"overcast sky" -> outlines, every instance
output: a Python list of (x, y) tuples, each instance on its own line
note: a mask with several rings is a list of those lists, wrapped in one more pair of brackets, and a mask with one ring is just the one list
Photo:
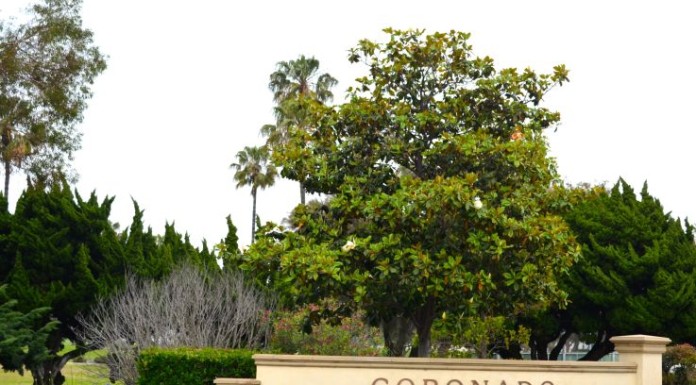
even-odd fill
[[(133, 216), (131, 196), (145, 209), (145, 221), (157, 233), (162, 233), (165, 221), (173, 222), (197, 244), (204, 238), (213, 245), (226, 235), (225, 217), (231, 213), (242, 243), (250, 242), (251, 201), (249, 188), (236, 190), (230, 165), (241, 148), (264, 142), (257, 132), (263, 124), (273, 123), (271, 92), (267, 89), (268, 77), (278, 61), (296, 59), (301, 53), (321, 60), (321, 70), (340, 80), (334, 92), (339, 103), (348, 87), (365, 69), (347, 62), (347, 51), (363, 38), (384, 41), (383, 27), (424, 28), (428, 32), (455, 30), (471, 32), (475, 55), (493, 57), (498, 67), (530, 67), (538, 72), (550, 72), (554, 65), (563, 63), (570, 69), (570, 83), (549, 93), (545, 105), (560, 112), (563, 120), (556, 132), (547, 132), (552, 153), (557, 159), (561, 176), (568, 182), (613, 183), (621, 175), (638, 190), (647, 179), (651, 191), (674, 216), (696, 218), (696, 182), (692, 173), (696, 134), (696, 65), (694, 12), (689, 1), (467, 1), (326, 1), (118, 0), (84, 0), (83, 23), (95, 33), (95, 42), (108, 57), (108, 69), (98, 78), (81, 130), (85, 137), (73, 165), (81, 176), (77, 188), (85, 196), (94, 189), (99, 196), (116, 196), (111, 219), (126, 227)], [(274, 187), (259, 193), (258, 210), (262, 220), (281, 221), (300, 200), (297, 184), (280, 180)], [(31, 3), (27, 0), (1, 0), (0, 18)], [(13, 177), (12, 202), (24, 186), (22, 176)]]

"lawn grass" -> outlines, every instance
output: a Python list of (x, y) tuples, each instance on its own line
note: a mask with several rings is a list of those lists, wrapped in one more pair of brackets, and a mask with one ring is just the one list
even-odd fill
[[(106, 351), (102, 350), (96, 350), (85, 353), (84, 357), (86, 363), (68, 362), (61, 372), (66, 378), (64, 385), (102, 385), (109, 382), (105, 375), (109, 369), (103, 364), (95, 364), (93, 359), (106, 355)], [(0, 385), (32, 385), (33, 381), (30, 372), (25, 372), (23, 376), (15, 372), (5, 372), (0, 366)], [(58, 353), (61, 355), (69, 351), (74, 350), (74, 344), (68, 340), (63, 340), (64, 348)]]
[[(93, 350), (88, 352), (83, 355), (84, 362), (93, 363), (96, 357), (104, 357), (107, 353), (106, 350)], [(66, 353), (75, 349), (74, 345), (71, 341), (66, 339), (67, 340), (63, 340), (63, 349), (57, 354), (62, 355)]]
[[(100, 376), (99, 373), (104, 373), (108, 370), (106, 366), (102, 364), (75, 363), (69, 362), (62, 371), (63, 374), (66, 378), (64, 385), (102, 385), (109, 382), (104, 376)], [(33, 381), (30, 373), (27, 372), (22, 376), (15, 372), (6, 372), (0, 369), (0, 384), (5, 385), (32, 385)]]

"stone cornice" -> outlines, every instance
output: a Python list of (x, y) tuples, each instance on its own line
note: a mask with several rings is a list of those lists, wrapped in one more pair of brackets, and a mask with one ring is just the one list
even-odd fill
[(586, 373), (591, 372), (614, 373), (635, 373), (637, 369), (636, 363), (613, 362), (546, 361), (512, 360), (474, 359), (418, 358), (368, 357), (326, 356), (283, 355), (263, 354), (259, 354), (252, 356), (258, 366), (313, 367), (350, 368), (408, 369), (413, 370), (457, 370), (507, 372), (579, 372)]

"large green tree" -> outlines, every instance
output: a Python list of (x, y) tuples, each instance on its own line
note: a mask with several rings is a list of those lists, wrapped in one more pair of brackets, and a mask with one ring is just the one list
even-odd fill
[(161, 236), (153, 234), (151, 226), (145, 229), (143, 220), (144, 212), (134, 200), (134, 214), (131, 225), (120, 235), (120, 241), (123, 247), (129, 272), (139, 277), (160, 279), (166, 276), (177, 266), (183, 263), (202, 268), (217, 268), (216, 256), (207, 249), (207, 245), (204, 239), (201, 250), (198, 249), (191, 244), (188, 234), (183, 235), (177, 232), (174, 224), (165, 223), (164, 234)]
[[(304, 132), (311, 129), (310, 107), (313, 102), (325, 103), (333, 99), (331, 88), (337, 84), (337, 80), (327, 73), (319, 73), (319, 61), (313, 57), (302, 55), (296, 59), (277, 63), (277, 69), (270, 75), (269, 88), (274, 94), (276, 124), (262, 126), (261, 133), (267, 137), (267, 145), (274, 151), (282, 152), (286, 150), (285, 146), (297, 130)], [(282, 175), (300, 181), (300, 203), (305, 205), (305, 190), (303, 183), (305, 173), (298, 173), (296, 169), (281, 170)]]
[[(207, 250), (205, 243), (200, 251), (191, 245), (187, 235), (178, 234), (173, 224), (166, 224), (163, 236), (153, 235), (151, 228), (144, 229), (143, 212), (134, 200), (135, 212), (131, 226), (119, 235), (109, 218), (113, 197), (99, 201), (93, 192), (87, 200), (71, 191), (67, 184), (59, 184), (48, 189), (32, 186), (20, 196), (13, 214), (9, 212), (6, 199), (0, 193), (0, 286), (5, 285), (7, 298), (0, 292), (0, 362), (6, 370), (30, 370), (36, 385), (59, 385), (64, 381), (61, 371), (66, 362), (86, 352), (88, 348), (80, 339), (82, 325), (77, 321), (78, 315), (88, 313), (99, 298), (106, 298), (122, 287), (127, 272), (138, 278), (159, 279), (165, 277), (179, 264), (186, 264), (210, 271), (217, 269), (216, 256)], [(71, 339), (77, 348), (63, 352), (63, 341)]]
[(92, 33), (83, 27), (80, 15), (81, 0), (44, 0), (30, 9), (28, 22), (18, 25), (0, 19), (0, 159), (4, 166), (4, 191), (7, 198), (11, 174), (15, 169), (23, 170), (34, 183), (47, 184), (58, 182), (70, 174), (69, 165), (72, 155), (80, 146), (80, 134), (76, 129), (76, 124), (82, 120), (84, 110), (91, 95), (90, 87), (94, 80), (106, 67), (104, 58), (92, 40)]
[(252, 214), (252, 220), (251, 243), (254, 243), (256, 220), (256, 215), (257, 193), (259, 189), (264, 189), (274, 184), (277, 173), (275, 166), (269, 162), (269, 154), (268, 147), (264, 146), (258, 147), (252, 147), (246, 146), (244, 150), (237, 152), (237, 162), (231, 164), (230, 167), (235, 169), (234, 179), (237, 183), (236, 188), (251, 186), (251, 194), (253, 199)]
[[(48, 353), (43, 360), (25, 360), (22, 364), (30, 370), (36, 385), (60, 385), (64, 379), (60, 371), (67, 361), (84, 353), (86, 348), (79, 346), (73, 350), (61, 354), (63, 339), (75, 339), (76, 322), (75, 315), (88, 310), (100, 295), (106, 295), (123, 282), (126, 266), (126, 259), (116, 233), (108, 219), (112, 197), (99, 202), (93, 193), (86, 201), (63, 185), (56, 185), (48, 191), (31, 187), (19, 198), (15, 211), (0, 237), (0, 264), (9, 270), (3, 269), (0, 281), (6, 283), (8, 296), (17, 301), (17, 310), (25, 313), (37, 308), (51, 308), (47, 315), (61, 322), (48, 336), (45, 345)], [(4, 217), (9, 218), (5, 208)]]
[(578, 333), (594, 345), (583, 360), (597, 360), (614, 350), (613, 344), (609, 341), (612, 336), (628, 334), (646, 334), (667, 336), (675, 342), (693, 342), (696, 334), (696, 250), (692, 225), (684, 223), (665, 212), (659, 200), (649, 194), (646, 182), (639, 195), (621, 178), (611, 190), (579, 204), (564, 216), (582, 245), (582, 257), (562, 283), (569, 293), (570, 303), (567, 309), (545, 313), (531, 321), (539, 340), (538, 347), (545, 355), (546, 344), (557, 339), (561, 341), (552, 352), (551, 359), (556, 359), (561, 347), (569, 335)]
[(538, 75), (531, 70), (496, 69), (491, 58), (473, 56), (468, 34), (457, 32), (426, 34), (422, 31), (387, 30), (389, 41), (381, 44), (363, 39), (349, 55), (350, 62), (364, 62), (370, 71), (349, 92), (349, 102), (332, 109), (315, 102), (315, 129), (293, 136), (282, 156), (282, 167), (309, 171), (304, 181), (308, 191), (333, 195), (327, 206), (330, 215), (304, 215), (303, 231), (289, 231), (258, 242), (247, 254), (247, 269), (277, 275), (273, 280), (301, 301), (311, 301), (323, 296), (337, 296), (347, 312), (354, 302), (365, 309), (369, 317), (382, 323), (386, 344), (392, 354), (404, 352), (389, 333), (410, 323), (418, 334), (417, 356), (428, 356), (430, 348), (430, 329), (435, 318), (448, 310), (479, 316), (516, 315), (553, 303), (565, 303), (566, 295), (558, 286), (556, 279), (567, 271), (579, 253), (565, 222), (551, 211), (557, 180), (555, 164), (549, 156), (543, 131), (559, 122), (559, 114), (539, 106), (547, 90), (568, 80), (566, 68), (558, 65), (551, 74)]

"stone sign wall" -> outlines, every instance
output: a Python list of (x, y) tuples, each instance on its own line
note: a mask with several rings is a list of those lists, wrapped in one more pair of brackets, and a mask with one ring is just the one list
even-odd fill
[[(257, 377), (245, 384), (275, 385), (591, 385), (595, 384), (626, 385), (661, 385), (661, 356), (669, 340), (665, 338), (636, 335), (612, 338), (619, 355), (620, 362), (536, 361), (460, 359), (313, 356), (260, 354), (254, 356), (257, 367)], [(236, 379), (226, 383), (224, 379), (217, 379), (216, 384), (244, 384), (244, 380)]]

